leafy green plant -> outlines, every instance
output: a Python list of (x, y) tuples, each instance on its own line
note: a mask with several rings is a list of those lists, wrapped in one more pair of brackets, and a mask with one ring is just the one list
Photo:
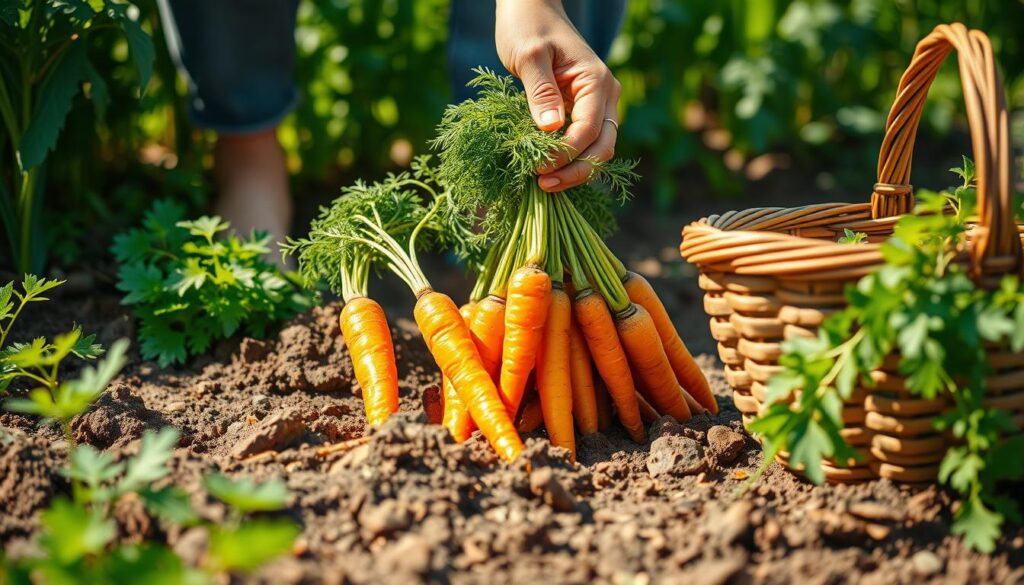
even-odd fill
[[(1024, 464), (1018, 455), (1024, 447), (1024, 437), (1016, 433), (1008, 412), (984, 406), (986, 375), (990, 372), (985, 350), (988, 344), (1006, 344), (1014, 351), (1024, 351), (1024, 289), (1016, 276), (1006, 276), (994, 292), (977, 287), (961, 262), (966, 243), (967, 219), (974, 214), (973, 166), (965, 159), (964, 167), (954, 170), (964, 181), (953, 193), (922, 192), (915, 214), (900, 218), (892, 238), (881, 246), (885, 264), (846, 291), (848, 307), (827, 318), (816, 338), (797, 338), (786, 342), (780, 364), (786, 368), (768, 383), (767, 408), (749, 427), (765, 439), (767, 463), (782, 450), (790, 452), (790, 462), (817, 483), (823, 482), (822, 460), (830, 457), (841, 465), (858, 457), (841, 437), (843, 403), (858, 385), (872, 386), (871, 371), (881, 366), (883, 359), (894, 352), (899, 354), (899, 374), (906, 376), (906, 388), (916, 396), (931, 399), (941, 395), (951, 398), (952, 410), (938, 418), (936, 431), (949, 431), (957, 440), (943, 458), (938, 476), (964, 497), (955, 515), (953, 533), (962, 534), (966, 545), (984, 551), (992, 551), (1003, 520), (1019, 516), (1015, 502), (995, 491), (999, 480), (1024, 477)], [(794, 404), (787, 402), (796, 393)]]
[(184, 221), (184, 209), (172, 200), (157, 201), (145, 216), (142, 226), (116, 236), (112, 250), (120, 265), (117, 287), (126, 294), (122, 304), (131, 305), (140, 322), (139, 333), (142, 355), (148, 359), (157, 359), (162, 366), (184, 361), (187, 356), (204, 353), (214, 340), (231, 336), (242, 328), (250, 335), (262, 337), (269, 326), (293, 315), (308, 304), (308, 298), (273, 265), (264, 258), (270, 251), (270, 237), (256, 232), (245, 240), (229, 232), (229, 224), (216, 217), (203, 216), (193, 221)]
[(72, 447), (70, 423), (74, 416), (84, 411), (102, 392), (123, 367), (129, 342), (123, 338), (115, 342), (104, 360), (83, 369), (78, 378), (71, 380), (60, 380), (60, 367), (64, 359), (71, 355), (87, 360), (95, 359), (104, 353), (104, 349), (94, 342), (95, 335), (83, 336), (81, 328), (75, 325), (70, 332), (58, 335), (52, 341), (39, 336), (26, 343), (7, 343), (8, 337), (23, 309), (30, 303), (48, 301), (47, 292), (61, 285), (64, 281), (48, 280), (27, 273), (23, 278), (19, 292), (12, 281), (0, 289), (0, 393), (5, 393), (14, 381), (20, 379), (30, 382), (34, 386), (25, 398), (10, 399), (4, 404), (8, 410), (37, 415), (60, 424)]
[[(289, 494), (280, 480), (257, 484), (244, 479), (234, 482), (217, 474), (207, 478), (208, 492), (232, 505), (228, 523), (218, 524), (202, 521), (192, 508), (187, 494), (175, 485), (154, 487), (169, 474), (168, 465), (179, 437), (174, 429), (164, 429), (157, 433), (144, 433), (137, 455), (122, 461), (115, 461), (111, 455), (84, 444), (75, 448), (64, 473), (73, 483), (73, 498), (56, 498), (43, 514), (38, 555), (0, 563), (11, 582), (91, 583), (155, 582), (186, 585), (218, 582), (218, 576), (231, 572), (247, 572), (288, 551), (299, 531), (294, 524), (284, 520), (244, 520), (245, 513), (281, 509)], [(116, 542), (117, 527), (112, 517), (114, 503), (128, 494), (136, 494), (149, 512), (166, 523), (182, 527), (202, 525), (211, 533), (205, 564), (201, 570), (189, 568), (163, 543), (120, 544)]]
[(859, 244), (867, 241), (867, 235), (862, 232), (855, 232), (849, 229), (844, 229), (844, 234), (837, 241), (837, 243), (848, 244)]
[(152, 43), (135, 18), (136, 8), (130, 4), (112, 1), (50, 0), (31, 2), (27, 0), (3, 0), (0, 4), (0, 59), (5, 66), (0, 68), (0, 118), (5, 132), (0, 136), (0, 151), (9, 158), (13, 172), (0, 177), (0, 211), (9, 239), (16, 268), (23, 273), (41, 270), (44, 257), (44, 241), (41, 222), (44, 162), (55, 146), (73, 102), (84, 85), (99, 117), (103, 116), (110, 100), (106, 81), (92, 63), (89, 52), (95, 36), (118, 29), (127, 41), (128, 52), (136, 65), (141, 89), (145, 87), (151, 74), (155, 51)]

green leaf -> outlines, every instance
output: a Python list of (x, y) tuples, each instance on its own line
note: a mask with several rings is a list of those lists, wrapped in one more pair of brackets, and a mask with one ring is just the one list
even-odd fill
[(112, 521), (104, 518), (97, 512), (92, 512), (62, 498), (54, 499), (50, 508), (42, 513), (42, 522), (44, 533), (41, 538), (41, 543), (52, 559), (64, 565), (73, 563), (87, 556), (100, 553), (112, 540), (116, 534), (116, 527)]
[(157, 433), (147, 432), (143, 435), (139, 453), (128, 461), (125, 474), (118, 486), (120, 493), (135, 492), (166, 476), (170, 472), (166, 465), (173, 455), (173, 449), (178, 442), (179, 434), (174, 428), (164, 428)]
[(954, 520), (951, 533), (963, 536), (965, 545), (969, 548), (985, 553), (991, 553), (995, 548), (996, 542), (1000, 534), (1003, 519), (1001, 515), (986, 508), (980, 498), (975, 497), (967, 499), (963, 502)]
[(86, 60), (86, 80), (89, 84), (89, 97), (93, 104), (96, 119), (103, 121), (106, 117), (106, 112), (110, 102), (110, 96), (108, 87), (106, 81), (103, 77), (95, 68), (90, 61)]
[(977, 326), (978, 333), (986, 340), (996, 342), (1003, 340), (1003, 338), (1011, 335), (1015, 333), (1015, 321), (996, 307), (988, 307), (978, 315)]
[[(50, 299), (40, 296), (66, 282), (62, 280), (49, 280), (45, 278), (40, 278), (30, 274), (26, 274), (23, 278), (22, 286), (24, 295), (20, 295), (23, 300), (24, 302), (43, 301)], [(15, 295), (19, 295), (16, 291)]]
[(136, 583), (150, 585), (204, 585), (212, 582), (204, 575), (184, 566), (183, 561), (171, 550), (164, 545), (149, 542), (139, 545), (120, 546), (111, 554), (104, 557), (98, 569), (104, 576), (104, 583)]
[(299, 532), (298, 527), (289, 522), (283, 521), (258, 520), (243, 524), (237, 528), (218, 526), (211, 527), (210, 542), (208, 553), (208, 567), (214, 571), (236, 571), (248, 572), (277, 557), (289, 553)]
[(245, 477), (235, 480), (220, 474), (211, 474), (204, 479), (204, 484), (208, 492), (216, 498), (243, 512), (271, 511), (283, 508), (289, 495), (287, 488), (284, 482), (278, 479), (273, 479), (257, 485), (250, 479)]
[(67, 15), (83, 23), (87, 22), (95, 16), (95, 12), (86, 0), (50, 0), (47, 2), (58, 11)]
[(189, 231), (190, 235), (201, 237), (211, 240), (220, 232), (229, 229), (229, 224), (217, 216), (201, 216), (200, 218), (190, 221), (179, 221), (176, 225)]
[(145, 33), (140, 24), (129, 12), (129, 5), (107, 2), (108, 15), (119, 22), (125, 36), (129, 49), (129, 53), (138, 71), (139, 79), (140, 95), (144, 94), (152, 73), (153, 64), (155, 60), (155, 48), (149, 35)]
[(123, 264), (118, 273), (119, 281), (116, 286), (120, 290), (127, 293), (120, 303), (127, 305), (149, 302), (159, 298), (164, 290), (164, 275), (155, 265), (148, 265), (140, 263), (132, 264)]
[(179, 296), (184, 296), (190, 288), (200, 289), (206, 280), (208, 274), (205, 268), (201, 266), (199, 258), (187, 258), (184, 266), (176, 271), (177, 281), (170, 287), (177, 292)]
[(30, 169), (39, 165), (46, 159), (47, 155), (55, 146), (74, 98), (78, 94), (81, 82), (86, 79), (86, 48), (84, 42), (75, 42), (59, 60), (43, 85), (31, 120), (20, 140), (18, 156), (22, 169)]
[(124, 470), (124, 464), (114, 462), (113, 457), (108, 453), (99, 451), (89, 445), (80, 445), (74, 451), (71, 458), (71, 463), (65, 474), (68, 478), (82, 483), (93, 493), (97, 492), (104, 483), (110, 481), (119, 475)]
[(192, 508), (188, 494), (183, 490), (175, 486), (170, 486), (159, 490), (154, 490), (148, 487), (142, 489), (138, 492), (148, 510), (165, 521), (181, 526), (187, 526), (195, 524), (200, 519)]

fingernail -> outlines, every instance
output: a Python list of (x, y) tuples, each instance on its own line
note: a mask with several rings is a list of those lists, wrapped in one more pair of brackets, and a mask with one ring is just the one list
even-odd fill
[(539, 181), (540, 187), (544, 189), (550, 189), (558, 186), (562, 182), (556, 177), (542, 177)]
[(540, 116), (540, 121), (543, 126), (547, 126), (558, 123), (560, 120), (560, 116), (558, 110), (553, 109), (542, 112)]

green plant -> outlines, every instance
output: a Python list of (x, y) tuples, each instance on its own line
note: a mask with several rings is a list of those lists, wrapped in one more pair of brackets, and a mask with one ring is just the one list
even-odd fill
[(184, 209), (174, 201), (157, 201), (144, 218), (142, 226), (116, 236), (112, 250), (120, 265), (117, 288), (126, 293), (123, 304), (131, 305), (140, 321), (139, 334), (142, 355), (148, 359), (156, 358), (162, 366), (184, 361), (187, 356), (206, 352), (213, 340), (231, 336), (243, 327), (250, 335), (263, 336), (270, 325), (289, 317), (308, 304), (308, 299), (272, 264), (263, 258), (270, 252), (270, 236), (256, 233), (246, 240), (228, 232), (229, 224), (216, 217), (203, 216), (193, 221), (184, 221)]
[(8, 410), (37, 415), (60, 424), (72, 447), (70, 423), (74, 416), (84, 411), (103, 391), (124, 365), (128, 342), (124, 339), (116, 341), (105, 358), (92, 367), (85, 367), (75, 380), (60, 380), (60, 367), (64, 359), (71, 355), (87, 360), (95, 359), (104, 353), (104, 348), (94, 343), (95, 335), (83, 336), (80, 327), (74, 326), (70, 332), (58, 335), (52, 341), (42, 337), (35, 337), (31, 342), (6, 344), (7, 339), (23, 309), (30, 303), (49, 301), (44, 295), (64, 282), (42, 279), (30, 274), (25, 274), (19, 292), (12, 281), (0, 289), (0, 393), (4, 393), (17, 378), (30, 381), (34, 387), (25, 398), (8, 399), (5, 406)]
[[(915, 214), (900, 218), (892, 239), (881, 246), (885, 264), (845, 292), (849, 306), (826, 319), (816, 338), (796, 338), (786, 342), (780, 364), (786, 368), (769, 382), (767, 401), (770, 405), (749, 427), (765, 439), (767, 463), (782, 450), (790, 452), (790, 463), (816, 482), (823, 482), (822, 459), (831, 457), (840, 464), (856, 459), (856, 454), (841, 438), (843, 400), (849, 397), (857, 385), (872, 386), (870, 374), (888, 354), (899, 352), (899, 374), (906, 376), (906, 386), (912, 394), (930, 399), (943, 394), (951, 399), (953, 408), (938, 419), (936, 430), (950, 432), (957, 440), (942, 460), (939, 477), (962, 495), (963, 500), (955, 515), (953, 533), (962, 534), (967, 546), (991, 552), (1004, 518), (1017, 518), (1017, 503), (995, 491), (999, 480), (1024, 477), (1024, 464), (1018, 455), (1024, 446), (1024, 437), (1016, 433), (1008, 412), (984, 406), (986, 376), (989, 372), (986, 344), (1008, 344), (1013, 351), (1024, 351), (1024, 289), (1016, 276), (1006, 276), (995, 291), (980, 289), (957, 259), (962, 257), (966, 241), (967, 219), (974, 214), (973, 165), (966, 159), (963, 168), (953, 170), (964, 180), (954, 193), (922, 192)], [(792, 405), (786, 401), (795, 391), (798, 395)]]
[[(151, 582), (188, 585), (217, 582), (218, 576), (231, 572), (248, 572), (289, 550), (298, 532), (294, 523), (283, 520), (242, 520), (247, 512), (280, 510), (288, 496), (288, 491), (279, 479), (257, 485), (245, 479), (235, 482), (218, 475), (209, 476), (206, 481), (208, 491), (231, 506), (230, 520), (224, 525), (201, 521), (192, 508), (187, 494), (175, 485), (154, 487), (169, 474), (168, 464), (179, 437), (174, 429), (164, 429), (157, 433), (145, 432), (136, 455), (120, 462), (86, 444), (73, 449), (65, 474), (73, 483), (73, 498), (56, 498), (42, 514), (42, 530), (39, 536), (39, 554), (12, 561), (0, 561), (0, 568), (12, 583), (100, 583)], [(189, 568), (164, 543), (123, 544), (116, 542), (117, 527), (112, 517), (113, 504), (130, 493), (137, 496), (149, 512), (167, 524), (183, 527), (201, 525), (210, 531), (210, 544), (202, 570)]]
[(26, 0), (3, 0), (0, 4), (0, 53), (4, 67), (0, 67), (0, 117), (4, 130), (0, 138), (0, 151), (12, 164), (13, 172), (0, 178), (0, 213), (7, 231), (16, 269), (23, 273), (41, 270), (44, 257), (44, 241), (40, 220), (44, 187), (43, 165), (50, 151), (54, 149), (72, 104), (84, 85), (98, 115), (102, 117), (110, 100), (106, 81), (92, 64), (89, 52), (96, 36), (113, 29), (121, 30), (127, 42), (129, 53), (136, 65), (141, 89), (146, 87), (152, 68), (155, 47), (134, 17), (135, 6), (115, 1), (53, 0), (30, 2)]

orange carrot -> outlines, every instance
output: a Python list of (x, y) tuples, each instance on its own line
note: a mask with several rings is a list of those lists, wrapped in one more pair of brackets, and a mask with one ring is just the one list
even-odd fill
[(649, 425), (659, 418), (659, 414), (642, 395), (638, 393), (637, 398), (639, 407), (640, 415), (644, 423)]
[(527, 433), (537, 431), (544, 423), (543, 415), (540, 398), (535, 394), (531, 394), (525, 401), (518, 418), (517, 429), (520, 433)]
[(597, 432), (599, 428), (599, 420), (597, 400), (594, 387), (593, 367), (585, 339), (579, 329), (578, 324), (573, 321), (570, 326), (570, 370), (573, 401), (572, 410), (576, 425), (581, 434), (589, 434)]
[[(444, 402), (442, 425), (446, 427), (457, 442), (462, 442), (468, 439), (477, 428), (466, 407), (459, 398), (458, 394), (448, 378), (442, 375), (442, 383)], [(478, 304), (470, 302), (460, 306), (460, 312), (467, 323), (473, 316)]]
[(703, 373), (696, 364), (686, 346), (679, 336), (663, 304), (651, 285), (644, 277), (633, 272), (627, 272), (623, 280), (624, 286), (631, 301), (645, 308), (650, 314), (676, 377), (679, 383), (696, 401), (713, 414), (718, 414), (718, 405)]
[(571, 314), (571, 308), (569, 299), (562, 287), (556, 284), (552, 288), (550, 302), (540, 349), (537, 360), (537, 383), (545, 426), (552, 445), (569, 449), (573, 462), (576, 455), (573, 421), (573, 390), (571, 384), (570, 342), (569, 333)]
[(514, 416), (519, 407), (530, 371), (534, 368), (551, 297), (551, 281), (547, 273), (534, 267), (527, 266), (516, 270), (510, 278), (507, 288), (507, 302), (505, 314), (505, 329), (499, 387), (503, 401), (510, 416)]
[(602, 379), (599, 377), (594, 380), (594, 391), (597, 408), (597, 427), (599, 431), (606, 431), (611, 427), (613, 420), (613, 411), (611, 398)]
[(419, 296), (414, 311), (414, 316), (427, 346), (444, 375), (448, 377), (462, 402), (467, 406), (473, 419), (498, 454), (507, 461), (515, 459), (524, 447), (501, 400), (496, 387), (484, 368), (468, 328), (455, 305), (448, 296), (429, 290)]
[(639, 386), (645, 397), (658, 412), (674, 417), (679, 421), (689, 420), (691, 414), (661, 343), (650, 315), (642, 306), (632, 305), (625, 314), (616, 316), (615, 323), (621, 343), (640, 382)]
[(684, 389), (683, 390), (680, 386), (680, 390), (686, 403), (690, 410), (692, 415), (696, 415), (705, 413), (706, 409), (698, 402)]
[(351, 358), (356, 379), (361, 389), (368, 425), (380, 425), (399, 408), (398, 389), (398, 377), (391, 334), (384, 311), (378, 303), (366, 297), (355, 297), (345, 304), (340, 317), (340, 326)]
[(476, 309), (472, 317), (468, 322), (475, 343), (480, 353), (485, 370), (490, 374), (495, 383), (499, 383), (499, 377), (502, 361), (503, 343), (505, 335), (505, 321), (506, 303), (504, 299), (495, 295), (488, 295), (476, 304)]
[(646, 441), (646, 432), (640, 418), (636, 396), (636, 390), (626, 357), (618, 338), (612, 318), (602, 297), (591, 290), (586, 290), (578, 294), (573, 304), (574, 314), (587, 343), (595, 364), (617, 409), (619, 418), (632, 439), (640, 444)]

